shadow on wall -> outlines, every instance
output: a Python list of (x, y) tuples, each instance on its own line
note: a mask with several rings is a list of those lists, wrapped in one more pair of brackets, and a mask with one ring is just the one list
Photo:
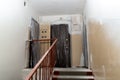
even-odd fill
[[(92, 68), (97, 79), (95, 80), (119, 80), (120, 76), (120, 69), (119, 71), (120, 65), (120, 45), (116, 45), (116, 41), (115, 43), (117, 37), (120, 37), (119, 35), (120, 31), (118, 31), (116, 26), (109, 27), (108, 25), (104, 24), (100, 24), (99, 22), (95, 21), (89, 21), (88, 26), (89, 24), (88, 29), (88, 33), (89, 47), (90, 55), (92, 55), (92, 57), (91, 68)], [(118, 33), (118, 36), (114, 37), (113, 35), (108, 35), (111, 31), (111, 34), (115, 33)], [(113, 31), (110, 29), (108, 28), (112, 28), (115, 29), (116, 27), (117, 32), (115, 30)], [(117, 43), (120, 44), (120, 41)]]

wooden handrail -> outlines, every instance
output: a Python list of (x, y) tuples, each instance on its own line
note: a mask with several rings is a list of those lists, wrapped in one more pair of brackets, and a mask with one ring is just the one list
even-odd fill
[[(41, 68), (47, 67), (46, 69), (50, 68), (50, 72), (49, 73), (51, 73), (51, 71), (52, 69), (51, 68), (53, 68), (55, 64), (55, 60), (54, 61), (51, 61), (51, 60), (49, 61), (49, 59), (55, 59), (55, 53), (57, 52), (55, 50), (56, 50), (56, 42), (57, 42), (57, 39), (53, 39), (54, 41), (51, 46), (49, 48), (38, 62), (32, 70), (28, 75), (25, 80), (33, 80), (33, 77), (35, 75), (37, 76), (38, 74), (37, 74), (37, 70)], [(47, 40), (32, 40), (34, 42), (34, 41), (47, 41), (51, 39), (47, 39)], [(44, 62), (45, 62), (45, 60), (48, 60), (49, 62), (48, 63), (46, 63), (46, 66)], [(37, 77), (35, 78), (35, 80), (42, 80), (39, 78), (39, 79), (37, 79)], [(39, 77), (40, 77), (40, 74), (39, 74)], [(49, 78), (51, 77), (49, 76)], [(43, 73), (40, 73), (43, 74)], [(53, 63), (51, 64), (51, 63)], [(47, 65), (47, 64), (49, 64)], [(48, 80), (46, 79), (46, 80)], [(51, 62), (50, 61), (51, 61)], [(44, 64), (44, 65), (43, 65)], [(50, 79), (49, 80), (50, 80)]]

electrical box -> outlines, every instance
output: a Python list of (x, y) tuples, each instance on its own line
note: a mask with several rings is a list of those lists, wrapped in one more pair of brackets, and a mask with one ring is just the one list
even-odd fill
[(40, 24), (40, 39), (50, 39), (50, 24), (48, 23), (44, 23)]

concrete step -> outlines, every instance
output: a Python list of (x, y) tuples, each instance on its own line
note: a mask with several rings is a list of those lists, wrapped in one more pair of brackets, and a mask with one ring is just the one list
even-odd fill
[(54, 71), (65, 72), (92, 72), (92, 70), (84, 68), (54, 68)]
[(69, 75), (71, 76), (67, 75), (63, 76), (60, 75), (56, 76), (54, 74), (53, 79), (54, 80), (94, 80), (94, 77), (92, 76), (75, 76)]
[(94, 76), (93, 75), (92, 70), (85, 68), (54, 68), (54, 72), (52, 80), (94, 80)]
[(91, 70), (83, 68), (55, 68), (54, 71), (54, 75), (93, 75)]

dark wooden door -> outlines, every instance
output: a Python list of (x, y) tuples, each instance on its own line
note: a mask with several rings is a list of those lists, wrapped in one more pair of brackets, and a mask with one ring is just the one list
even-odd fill
[(56, 56), (57, 62), (56, 63), (56, 67), (70, 67), (71, 65), (71, 61), (70, 46), (70, 35), (68, 29), (68, 24), (53, 24), (55, 25), (51, 25), (51, 38), (57, 38), (58, 39), (57, 46), (57, 52)]

